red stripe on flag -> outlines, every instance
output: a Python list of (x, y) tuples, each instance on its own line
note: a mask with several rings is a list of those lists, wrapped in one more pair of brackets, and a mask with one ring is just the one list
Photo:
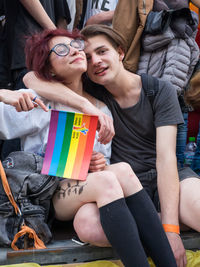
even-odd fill
[[(98, 118), (97, 116), (91, 116), (90, 121), (89, 129), (85, 148), (85, 151), (81, 167), (78, 180), (85, 180), (87, 176), (90, 162), (91, 157), (93, 149), (94, 143), (95, 133), (96, 135), (96, 130), (97, 126)], [(93, 141), (91, 141), (92, 139)]]

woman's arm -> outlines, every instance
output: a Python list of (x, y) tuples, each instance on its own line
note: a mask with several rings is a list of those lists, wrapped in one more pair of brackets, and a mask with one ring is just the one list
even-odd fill
[(54, 82), (49, 82), (38, 79), (33, 72), (29, 72), (24, 76), (23, 80), (26, 86), (36, 91), (38, 94), (47, 99), (53, 101), (72, 107), (79, 110), (84, 113), (98, 116), (99, 119), (98, 124), (99, 137), (98, 141), (103, 144), (110, 142), (114, 135), (114, 131), (113, 122), (111, 118), (103, 112), (94, 106), (90, 101), (83, 97), (77, 94), (63, 84)]
[(32, 93), (23, 91), (13, 91), (5, 89), (1, 89), (0, 92), (0, 102), (5, 102), (3, 103), (8, 104), (15, 107), (18, 112), (22, 111), (26, 111), (31, 110), (39, 105), (44, 111), (48, 111), (47, 107), (44, 104), (39, 98), (34, 99), (35, 97)]

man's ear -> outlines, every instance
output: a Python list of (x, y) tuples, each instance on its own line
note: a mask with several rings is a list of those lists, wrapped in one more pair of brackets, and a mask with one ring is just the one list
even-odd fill
[(125, 54), (122, 48), (119, 46), (117, 49), (117, 53), (118, 51), (120, 61), (123, 61)]

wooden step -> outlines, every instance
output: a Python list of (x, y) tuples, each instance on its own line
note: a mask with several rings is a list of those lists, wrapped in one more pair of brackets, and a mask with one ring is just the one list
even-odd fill
[[(41, 265), (60, 264), (69, 264), (81, 262), (85, 262), (97, 260), (105, 260), (118, 259), (116, 255), (111, 248), (102, 248), (90, 245), (82, 246), (75, 243), (70, 239), (65, 240), (53, 240), (47, 247), (47, 249), (41, 250), (28, 250), (14, 251), (9, 248), (0, 248), (0, 265), (21, 263), (28, 262), (35, 262)], [(200, 234), (196, 232), (186, 232), (181, 234), (181, 235), (185, 248), (191, 250), (200, 250)]]

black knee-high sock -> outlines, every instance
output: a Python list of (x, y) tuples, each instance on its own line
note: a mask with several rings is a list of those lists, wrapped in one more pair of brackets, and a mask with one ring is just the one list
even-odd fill
[(101, 207), (99, 210), (100, 212), (100, 218), (103, 229), (110, 243), (117, 253), (125, 266), (126, 267), (131, 267), (135, 266), (140, 267), (144, 267), (149, 266), (146, 255), (141, 242), (140, 239), (136, 224), (127, 206), (124, 198), (121, 198), (106, 205)]
[(156, 210), (150, 198), (144, 189), (126, 198), (125, 199), (128, 207), (134, 218), (138, 228), (141, 240), (143, 244), (147, 249), (156, 266), (159, 267), (172, 267), (177, 266), (174, 256), (167, 238)]

